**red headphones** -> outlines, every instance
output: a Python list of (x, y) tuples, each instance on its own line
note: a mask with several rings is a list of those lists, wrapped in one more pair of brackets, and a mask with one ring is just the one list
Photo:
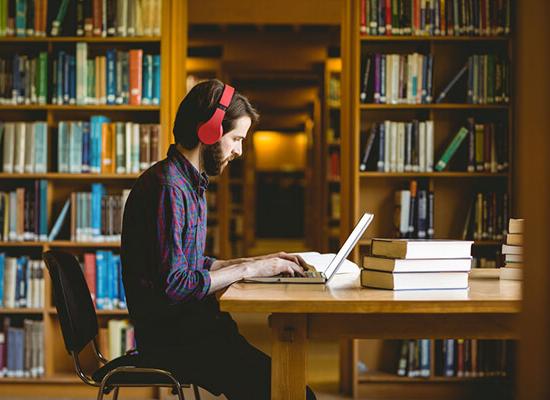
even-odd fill
[(224, 132), (223, 131), (222, 122), (225, 115), (226, 111), (230, 104), (234, 94), (235, 89), (232, 86), (225, 84), (221, 97), (211, 118), (205, 122), (199, 124), (197, 133), (200, 141), (204, 144), (210, 145), (215, 143), (220, 140)]

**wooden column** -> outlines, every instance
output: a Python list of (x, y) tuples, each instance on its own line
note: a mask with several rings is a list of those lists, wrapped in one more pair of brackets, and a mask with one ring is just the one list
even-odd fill
[(290, 399), (295, 400), (305, 399), (306, 377), (306, 352), (307, 340), (306, 335), (307, 321), (305, 315), (287, 314), (273, 314), (270, 318), (270, 324), (272, 332), (272, 360), (271, 383), (271, 400), (286, 400)]
[(550, 1), (522, 0), (516, 2), (517, 12), (516, 80), (517, 130), (519, 163), (518, 184), (520, 216), (526, 219), (525, 228), (524, 252), (525, 262), (523, 312), (520, 326), (521, 334), (518, 374), (519, 378), (517, 399), (550, 399), (550, 376), (548, 365), (550, 358), (550, 259), (548, 234), (550, 229), (550, 167), (549, 163), (550, 145), (550, 53), (549, 49), (550, 35), (550, 25), (548, 19), (550, 12)]

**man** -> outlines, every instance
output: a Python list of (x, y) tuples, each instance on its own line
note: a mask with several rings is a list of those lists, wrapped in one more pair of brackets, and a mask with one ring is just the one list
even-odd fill
[[(233, 283), (247, 277), (271, 276), (279, 274), (301, 275), (303, 271), (300, 258), (283, 253), (260, 257), (221, 261), (204, 255), (206, 232), (206, 207), (205, 194), (209, 176), (220, 174), (230, 161), (242, 155), (242, 143), (252, 125), (258, 121), (258, 115), (247, 99), (219, 81), (213, 80), (197, 84), (180, 104), (173, 129), (176, 144), (170, 146), (167, 157), (142, 174), (135, 184), (127, 200), (124, 213), (121, 250), (123, 279), (130, 316), (135, 327), (137, 346), (145, 365), (168, 369), (183, 381), (194, 383), (217, 395), (223, 394), (230, 399), (270, 399), (270, 358), (249, 344), (239, 333), (236, 325), (229, 314), (220, 312), (215, 293)], [(307, 388), (307, 399), (315, 399), (313, 392)]]

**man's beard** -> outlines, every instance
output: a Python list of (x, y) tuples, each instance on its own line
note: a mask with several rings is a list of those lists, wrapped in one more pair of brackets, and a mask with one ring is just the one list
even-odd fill
[(208, 176), (215, 176), (220, 175), (225, 165), (229, 160), (223, 158), (223, 154), (220, 141), (210, 145), (203, 145), (202, 156), (203, 162), (203, 166), (205, 171)]

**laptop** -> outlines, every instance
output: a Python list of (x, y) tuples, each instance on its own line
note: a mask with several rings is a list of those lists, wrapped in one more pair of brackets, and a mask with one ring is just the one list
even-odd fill
[(335, 275), (339, 268), (343, 265), (345, 260), (351, 252), (374, 218), (374, 214), (365, 213), (361, 218), (338, 252), (329, 264), (325, 272), (313, 271), (305, 271), (305, 276), (284, 276), (262, 277), (245, 279), (244, 282), (269, 283), (327, 283)]

